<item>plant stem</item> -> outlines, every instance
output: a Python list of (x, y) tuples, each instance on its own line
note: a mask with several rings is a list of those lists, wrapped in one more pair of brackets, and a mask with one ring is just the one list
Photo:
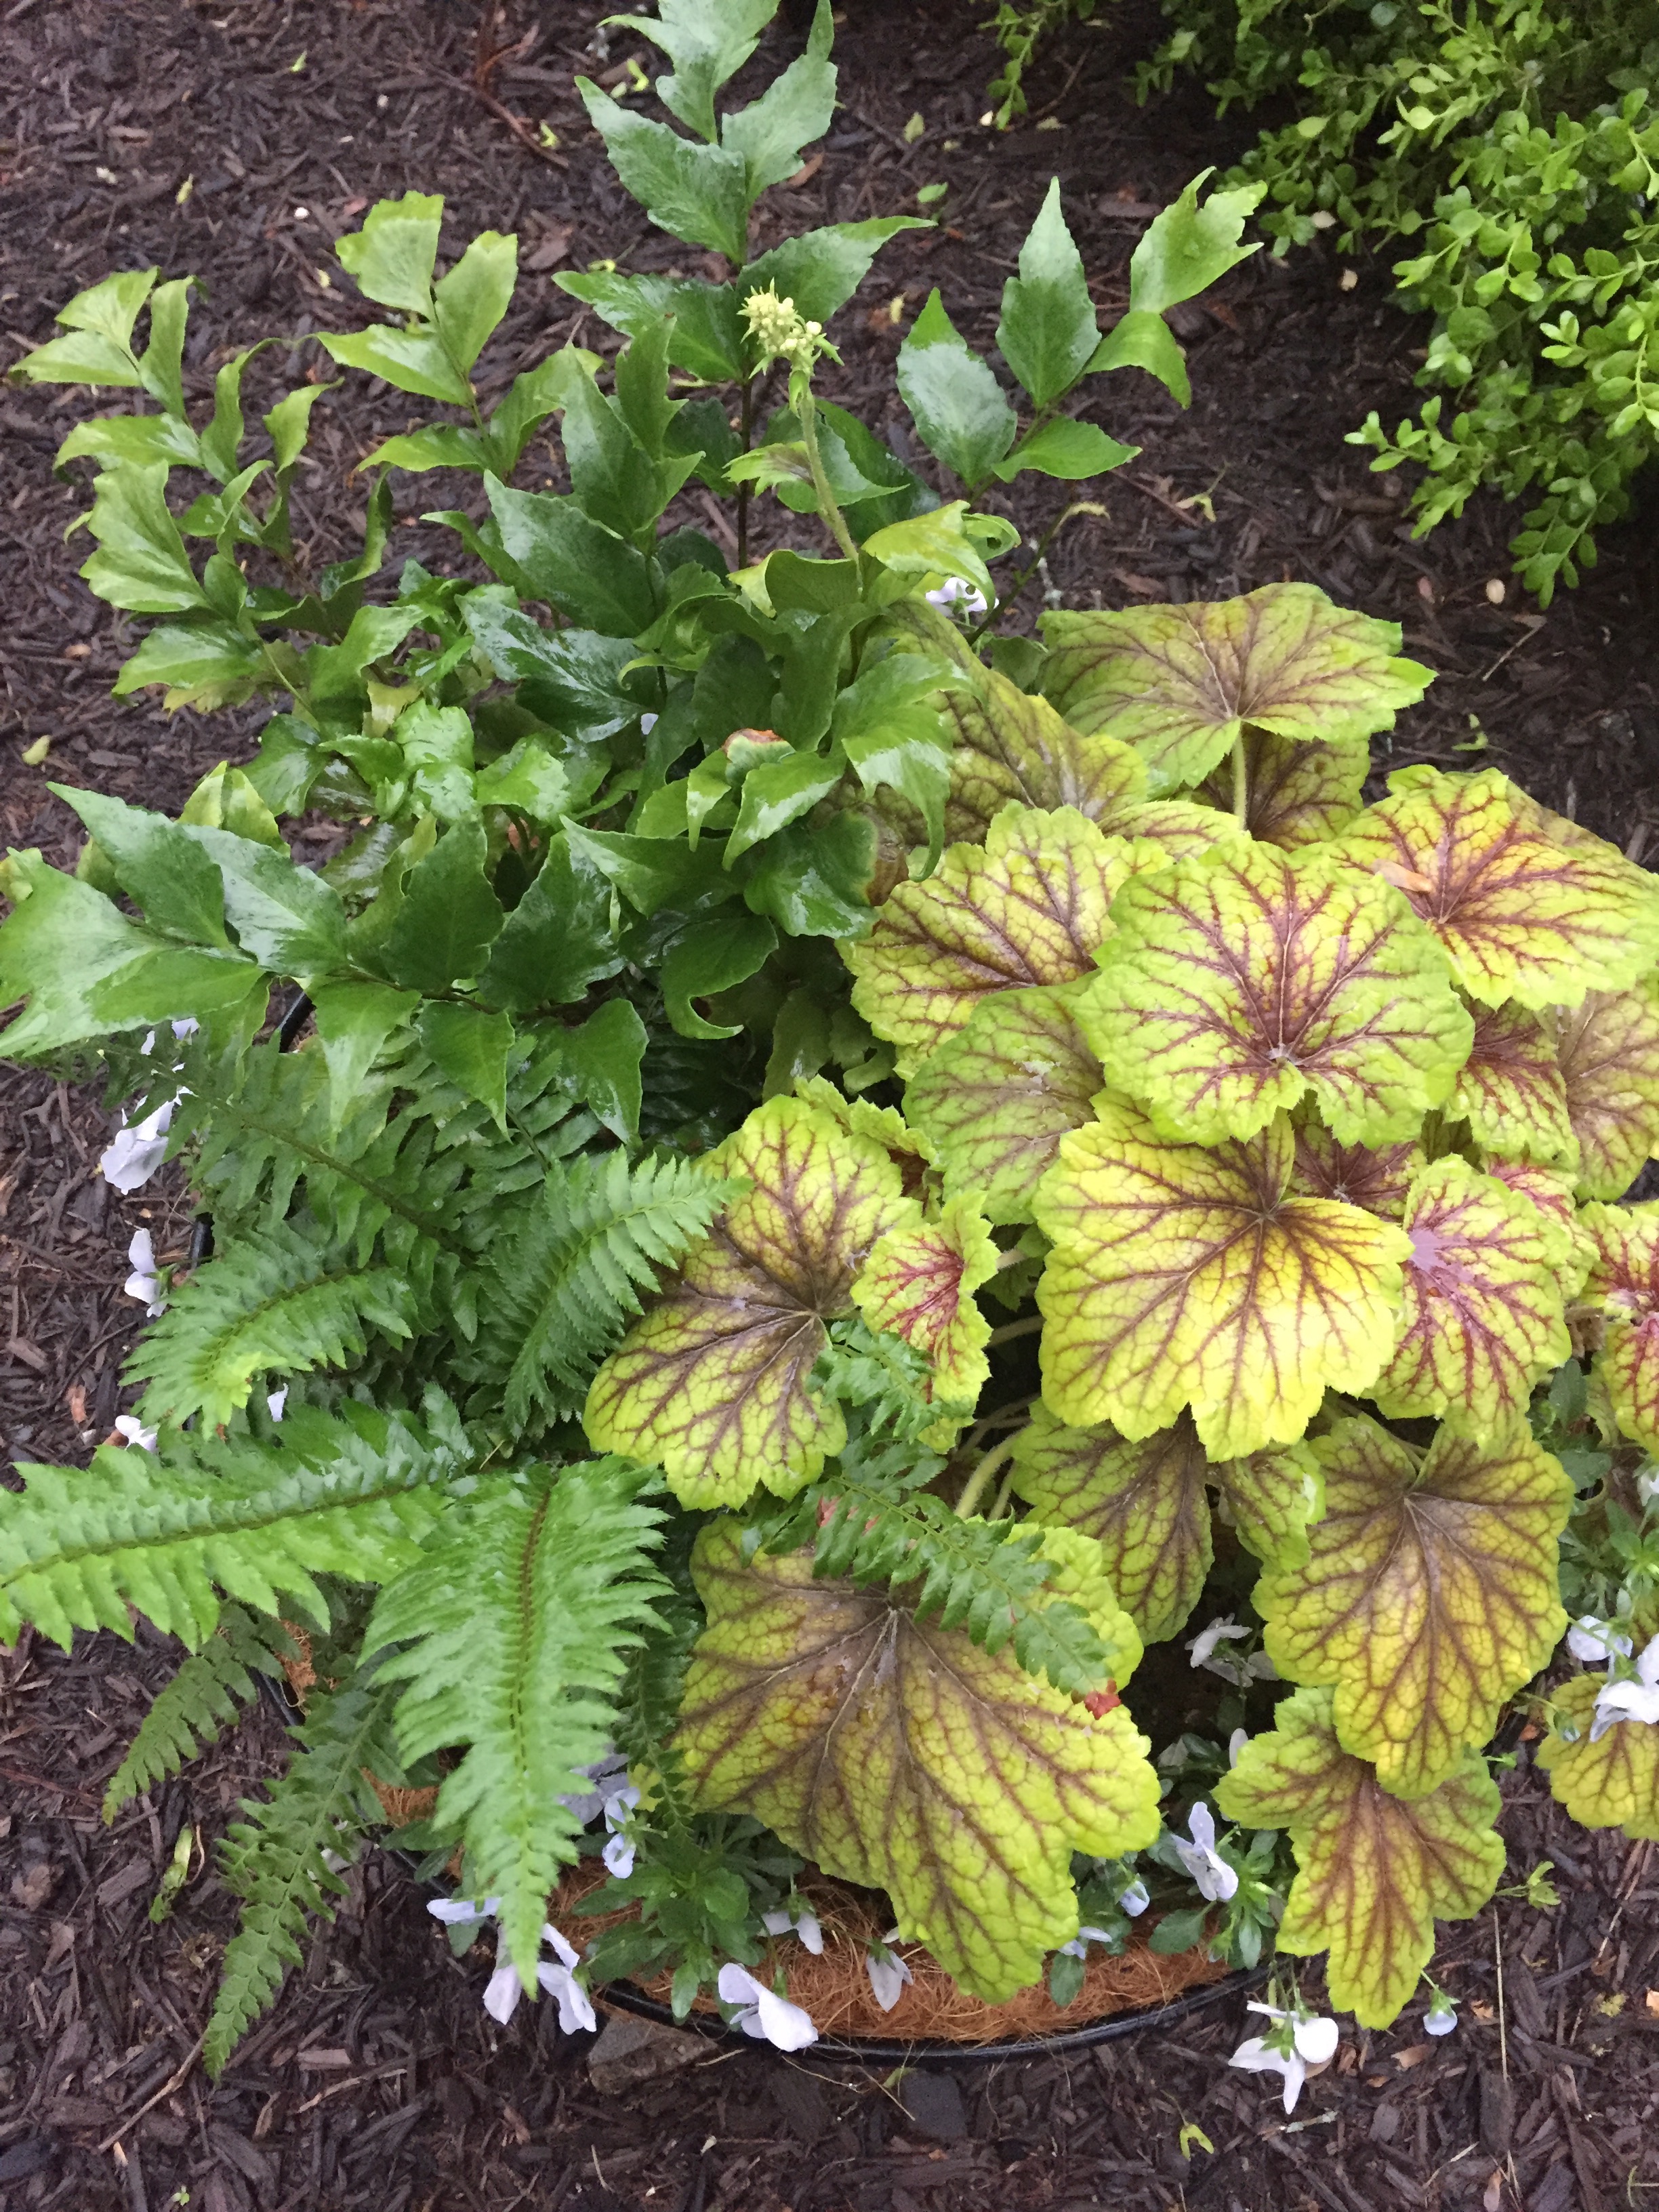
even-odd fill
[(803, 386), (799, 394), (792, 392), (821, 516), (844, 556), (856, 563), (859, 551), (834, 496), (822, 464), (816, 432), (815, 409), (810, 389), (805, 388), (804, 380), (799, 380)]
[(1033, 1316), (1005, 1325), (993, 1331), (987, 1341), (988, 1348), (1039, 1331), (1043, 1324), (1041, 1316)]
[(965, 1519), (972, 1516), (997, 1470), (1012, 1452), (1019, 1431), (1004, 1438), (981, 1458), (970, 1474), (959, 1498), (955, 1510), (957, 1516)]
[(1243, 731), (1242, 727), (1232, 748), (1233, 816), (1242, 830), (1248, 827), (1249, 790)]
[[(750, 487), (745, 481), (738, 486), (737, 558), (739, 569), (748, 566), (747, 549)], [(740, 424), (743, 452), (750, 450), (752, 434), (754, 378), (744, 378), (742, 385)]]
[(1001, 1521), (1012, 1510), (1012, 1497), (1015, 1470), (1011, 1465), (1005, 1473), (994, 1502), (987, 1518), (993, 1522)]

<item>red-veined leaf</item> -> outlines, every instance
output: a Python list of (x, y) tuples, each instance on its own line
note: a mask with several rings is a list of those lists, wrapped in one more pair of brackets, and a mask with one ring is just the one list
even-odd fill
[(1395, 1221), (1403, 1216), (1410, 1182), (1426, 1163), (1420, 1146), (1407, 1141), (1376, 1148), (1342, 1145), (1317, 1121), (1302, 1116), (1297, 1123), (1295, 1161), (1291, 1187), (1294, 1194), (1332, 1200), (1356, 1206)]
[[(1579, 1676), (1554, 1693), (1556, 1728), (1537, 1748), (1537, 1764), (1548, 1773), (1552, 1793), (1575, 1821), (1588, 1828), (1620, 1827), (1632, 1841), (1659, 1841), (1659, 1728), (1632, 1718), (1619, 1720), (1595, 1741), (1590, 1741), (1595, 1700), (1605, 1678), (1599, 1674)], [(1569, 1741), (1558, 1731), (1562, 1722), (1577, 1729), (1576, 1740)]]
[[(1252, 728), (1245, 732), (1246, 829), (1260, 842), (1288, 849), (1334, 838), (1359, 812), (1364, 783), (1370, 767), (1370, 744), (1360, 736), (1336, 742), (1304, 741)], [(1224, 762), (1202, 786), (1203, 796), (1220, 810), (1231, 811), (1235, 798), (1231, 763)]]
[(1605, 1341), (1596, 1366), (1620, 1429), (1650, 1453), (1659, 1454), (1659, 1214), (1593, 1202), (1582, 1209), (1578, 1222), (1595, 1244), (1596, 1255), (1583, 1295), (1601, 1307), (1605, 1316)]
[(1577, 1146), (1569, 1118), (1565, 1082), (1552, 1039), (1541, 1018), (1518, 1004), (1508, 1004), (1478, 1013), (1470, 1056), (1462, 1070), (1448, 1110), (1450, 1115), (1467, 1119), (1476, 1142), (1489, 1153), (1509, 1158), (1574, 1162)]
[(991, 1329), (973, 1294), (997, 1273), (1000, 1256), (986, 1221), (971, 1198), (947, 1198), (937, 1218), (898, 1225), (878, 1238), (852, 1288), (853, 1301), (871, 1328), (901, 1336), (933, 1364), (929, 1401), (974, 1407), (988, 1376), (990, 1365), (985, 1350)]
[(1578, 1144), (1578, 1188), (1583, 1196), (1605, 1200), (1620, 1198), (1659, 1145), (1659, 977), (1649, 975), (1628, 991), (1614, 994), (1589, 993), (1580, 1006), (1553, 1016), (1556, 1051), (1565, 1089), (1567, 1115)]

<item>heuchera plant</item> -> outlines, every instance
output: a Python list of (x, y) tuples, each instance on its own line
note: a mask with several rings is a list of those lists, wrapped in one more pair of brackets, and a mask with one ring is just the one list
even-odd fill
[[(1562, 1637), (1561, 1572), (1605, 1667), (1543, 1701), (1552, 1785), (1582, 1820), (1659, 1833), (1659, 1738), (1642, 1650), (1659, 1623), (1639, 1453), (1659, 1449), (1659, 1226), (1614, 1200), (1659, 1140), (1659, 896), (1643, 872), (1490, 773), (1406, 769), (1365, 809), (1368, 744), (1427, 684), (1390, 629), (1290, 583), (1220, 605), (1047, 615), (1042, 641), (993, 631), (1037, 565), (993, 579), (1017, 533), (973, 500), (1023, 470), (1079, 480), (1132, 454), (1072, 411), (1088, 376), (1131, 362), (1187, 391), (1162, 312), (1231, 266), (1250, 196), (1182, 196), (1135, 253), (1131, 309), (1103, 338), (1054, 191), (1005, 289), (998, 374), (930, 299), (898, 354), (899, 392), (955, 496), (945, 497), (814, 389), (827, 325), (904, 216), (813, 231), (747, 259), (753, 204), (830, 121), (829, 25), (749, 108), (715, 112), (770, 9), (678, 0), (639, 27), (665, 51), (668, 125), (584, 88), (621, 179), (659, 225), (732, 263), (726, 283), (601, 271), (561, 280), (628, 341), (608, 359), (567, 346), (480, 407), (474, 373), (513, 294), (514, 241), (486, 233), (437, 276), (441, 203), (383, 202), (338, 249), (365, 298), (395, 318), (319, 340), (329, 356), (453, 410), (375, 449), (364, 554), (313, 576), (293, 549), (286, 502), (321, 384), (279, 400), (248, 459), (236, 355), (194, 422), (179, 369), (190, 283), (119, 274), (73, 301), (25, 376), (143, 389), (155, 409), (83, 423), (63, 450), (97, 464), (86, 579), (112, 605), (158, 617), (118, 681), (198, 708), (274, 698), (254, 760), (209, 775), (176, 819), (64, 784), (89, 835), (74, 876), (13, 853), (0, 959), (9, 1054), (105, 1078), (129, 1123), (107, 1157), (125, 1188), (179, 1154), (212, 1231), (192, 1254), (135, 1251), (134, 1292), (158, 1314), (128, 1369), (145, 1389), (117, 1448), (0, 1493), (0, 1638), (149, 1621), (187, 1648), (109, 1789), (112, 1814), (229, 1722), (305, 1626), (315, 1679), (289, 1768), (228, 1840), (223, 1875), (246, 1902), (207, 2044), (220, 2065), (385, 1814), (370, 1783), (437, 1790), (405, 1843), (461, 1868), (456, 1939), (498, 1916), (501, 1964), (583, 2019), (585, 1980), (668, 1969), (682, 2013), (709, 1987), (754, 2031), (803, 2039), (773, 1943), (823, 1935), (794, 1887), (804, 1862), (887, 1894), (897, 1933), (993, 2001), (1048, 1974), (1062, 2002), (1150, 1899), (1158, 1948), (1329, 1954), (1332, 1996), (1371, 2023), (1394, 2016), (1432, 1953), (1434, 1919), (1478, 1911), (1504, 1860), (1484, 1743)], [(477, 476), (483, 502), (444, 514), (478, 576), (383, 575), (392, 466)], [(1172, 1704), (1122, 1695), (1143, 1650), (1225, 1607), (1188, 1648), (1223, 1682), (1215, 1740), (1138, 1729)], [(602, 1850), (627, 1921), (543, 1964), (544, 1919), (562, 1868)], [(740, 565), (666, 513), (691, 477), (730, 505)], [(325, 868), (296, 864), (279, 820), (311, 809), (358, 828)], [(758, 489), (828, 542), (748, 558)], [(555, 417), (568, 492), (514, 486), (540, 458)], [(175, 512), (175, 469), (207, 483)]]

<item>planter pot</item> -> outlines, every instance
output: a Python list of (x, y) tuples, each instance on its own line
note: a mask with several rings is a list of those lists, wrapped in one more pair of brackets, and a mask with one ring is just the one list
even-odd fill
[[(993, 2060), (1102, 2041), (1168, 2021), (1250, 1984), (1258, 1975), (1231, 1972), (1208, 1959), (1203, 1948), (1170, 1956), (1152, 1952), (1142, 1936), (1118, 1957), (1091, 1947), (1080, 1994), (1066, 2007), (1055, 2006), (1042, 1984), (995, 2005), (964, 1992), (919, 1943), (890, 1946), (913, 1975), (890, 2012), (878, 2004), (865, 1963), (868, 1948), (885, 1934), (883, 1919), (871, 1894), (813, 1872), (799, 1885), (824, 1931), (824, 1952), (815, 1956), (792, 1934), (773, 1940), (755, 1973), (769, 1984), (781, 1969), (787, 1997), (805, 2010), (819, 2031), (817, 2055), (881, 2061), (927, 2057)], [(742, 2045), (750, 2039), (722, 2021), (712, 1996), (701, 1996), (686, 2020), (676, 2023), (668, 2001), (670, 1978), (666, 1973), (642, 1984), (618, 1981), (595, 1990), (595, 2002)], [(604, 1870), (590, 1859), (570, 1869), (551, 1903), (550, 1917), (580, 1948), (584, 1938), (629, 1918), (628, 1912), (583, 1916), (576, 1908), (605, 1881)]]

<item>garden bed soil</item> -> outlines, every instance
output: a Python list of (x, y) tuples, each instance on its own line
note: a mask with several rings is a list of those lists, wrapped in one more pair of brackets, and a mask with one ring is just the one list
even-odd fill
[[(1222, 2064), (1247, 2024), (1239, 2002), (1093, 2054), (906, 2075), (698, 2047), (684, 2069), (604, 2094), (545, 2003), (499, 2031), (482, 2011), (480, 1953), (454, 1962), (406, 1873), (380, 1854), (355, 1873), (338, 1920), (215, 2086), (194, 2060), (233, 1907), (204, 1856), (278, 1751), (280, 1721), (262, 1705), (237, 1739), (104, 1827), (100, 1793), (169, 1656), (143, 1633), (81, 1638), (71, 1657), (29, 1638), (0, 1667), (0, 2205), (92, 2212), (934, 2212), (1018, 2208), (1366, 2212), (1396, 2203), (1611, 2212), (1659, 2185), (1659, 1872), (1651, 1846), (1572, 1832), (1522, 1755), (1507, 1796), (1511, 1881), (1553, 1858), (1564, 1901), (1548, 1914), (1514, 1899), (1449, 1934), (1442, 1959), (1463, 2024), (1442, 2044), (1422, 2039), (1418, 2007), (1386, 2036), (1353, 2033), (1288, 2123), (1266, 2081)], [(635, 270), (696, 262), (650, 228), (605, 170), (571, 87), (572, 71), (621, 72), (639, 44), (616, 30), (605, 60), (591, 52), (597, 0), (518, 1), (489, 43), (521, 46), (477, 81), (477, 8), (438, 0), (13, 0), (0, 16), (0, 360), (44, 339), (64, 297), (119, 264), (203, 276), (186, 359), (198, 397), (224, 350), (276, 328), (295, 335), (360, 319), (327, 249), (374, 198), (416, 187), (447, 194), (454, 242), (486, 226), (520, 232), (526, 280), (496, 346), (503, 378), (586, 325), (551, 276), (605, 257)], [(1188, 415), (1134, 372), (1098, 386), (1089, 410), (1144, 450), (1050, 554), (1048, 585), (1069, 605), (1224, 595), (1291, 576), (1404, 625), (1407, 650), (1441, 672), (1382, 763), (1492, 763), (1640, 858), (1659, 849), (1659, 567), (1649, 514), (1605, 536), (1601, 566), (1543, 615), (1504, 580), (1516, 513), (1487, 498), (1420, 544), (1344, 434), (1373, 405), (1390, 422), (1408, 410), (1421, 329), (1390, 306), (1385, 271), (1316, 249), (1277, 265), (1258, 258), (1177, 318), (1195, 389)], [(1198, 90), (1138, 110), (1125, 71), (1157, 34), (1152, 0), (1125, 0), (1048, 48), (1030, 78), (1032, 119), (1004, 138), (977, 125), (994, 59), (969, 0), (854, 3), (839, 42), (844, 106), (819, 166), (771, 203), (778, 228), (912, 209), (919, 185), (948, 180), (944, 228), (896, 240), (842, 321), (845, 367), (826, 386), (905, 448), (890, 368), (902, 327), (936, 283), (970, 337), (989, 342), (1002, 283), (1051, 173), (1057, 173), (1103, 311), (1126, 300), (1127, 258), (1152, 209), (1244, 143), (1248, 125), (1215, 125)], [(196, 718), (107, 696), (133, 628), (84, 592), (62, 537), (85, 495), (51, 476), (52, 452), (85, 400), (13, 387), (0, 393), (0, 497), (8, 552), (0, 659), (0, 838), (70, 861), (79, 831), (47, 777), (173, 809), (216, 759), (246, 757), (256, 717)], [(132, 1231), (181, 1255), (189, 1209), (175, 1174), (124, 1200), (95, 1174), (110, 1123), (92, 1094), (0, 1069), (0, 1461), (82, 1462), (125, 1403), (118, 1366), (141, 1315), (119, 1291)], [(363, 511), (357, 457), (408, 419), (408, 402), (356, 380), (324, 408), (295, 507), (313, 562), (343, 555)], [(455, 541), (417, 520), (455, 488), (400, 477), (397, 550), (448, 567)], [(147, 1904), (185, 1826), (202, 1846), (173, 1917), (152, 1926)], [(1034, 535), (1064, 493), (1028, 478), (1006, 504)], [(249, 382), (266, 405), (309, 358), (272, 351)], [(550, 158), (531, 152), (504, 117), (559, 134)], [(338, 833), (314, 823), (301, 849), (325, 857)], [(26, 769), (21, 751), (45, 734), (51, 761)]]

